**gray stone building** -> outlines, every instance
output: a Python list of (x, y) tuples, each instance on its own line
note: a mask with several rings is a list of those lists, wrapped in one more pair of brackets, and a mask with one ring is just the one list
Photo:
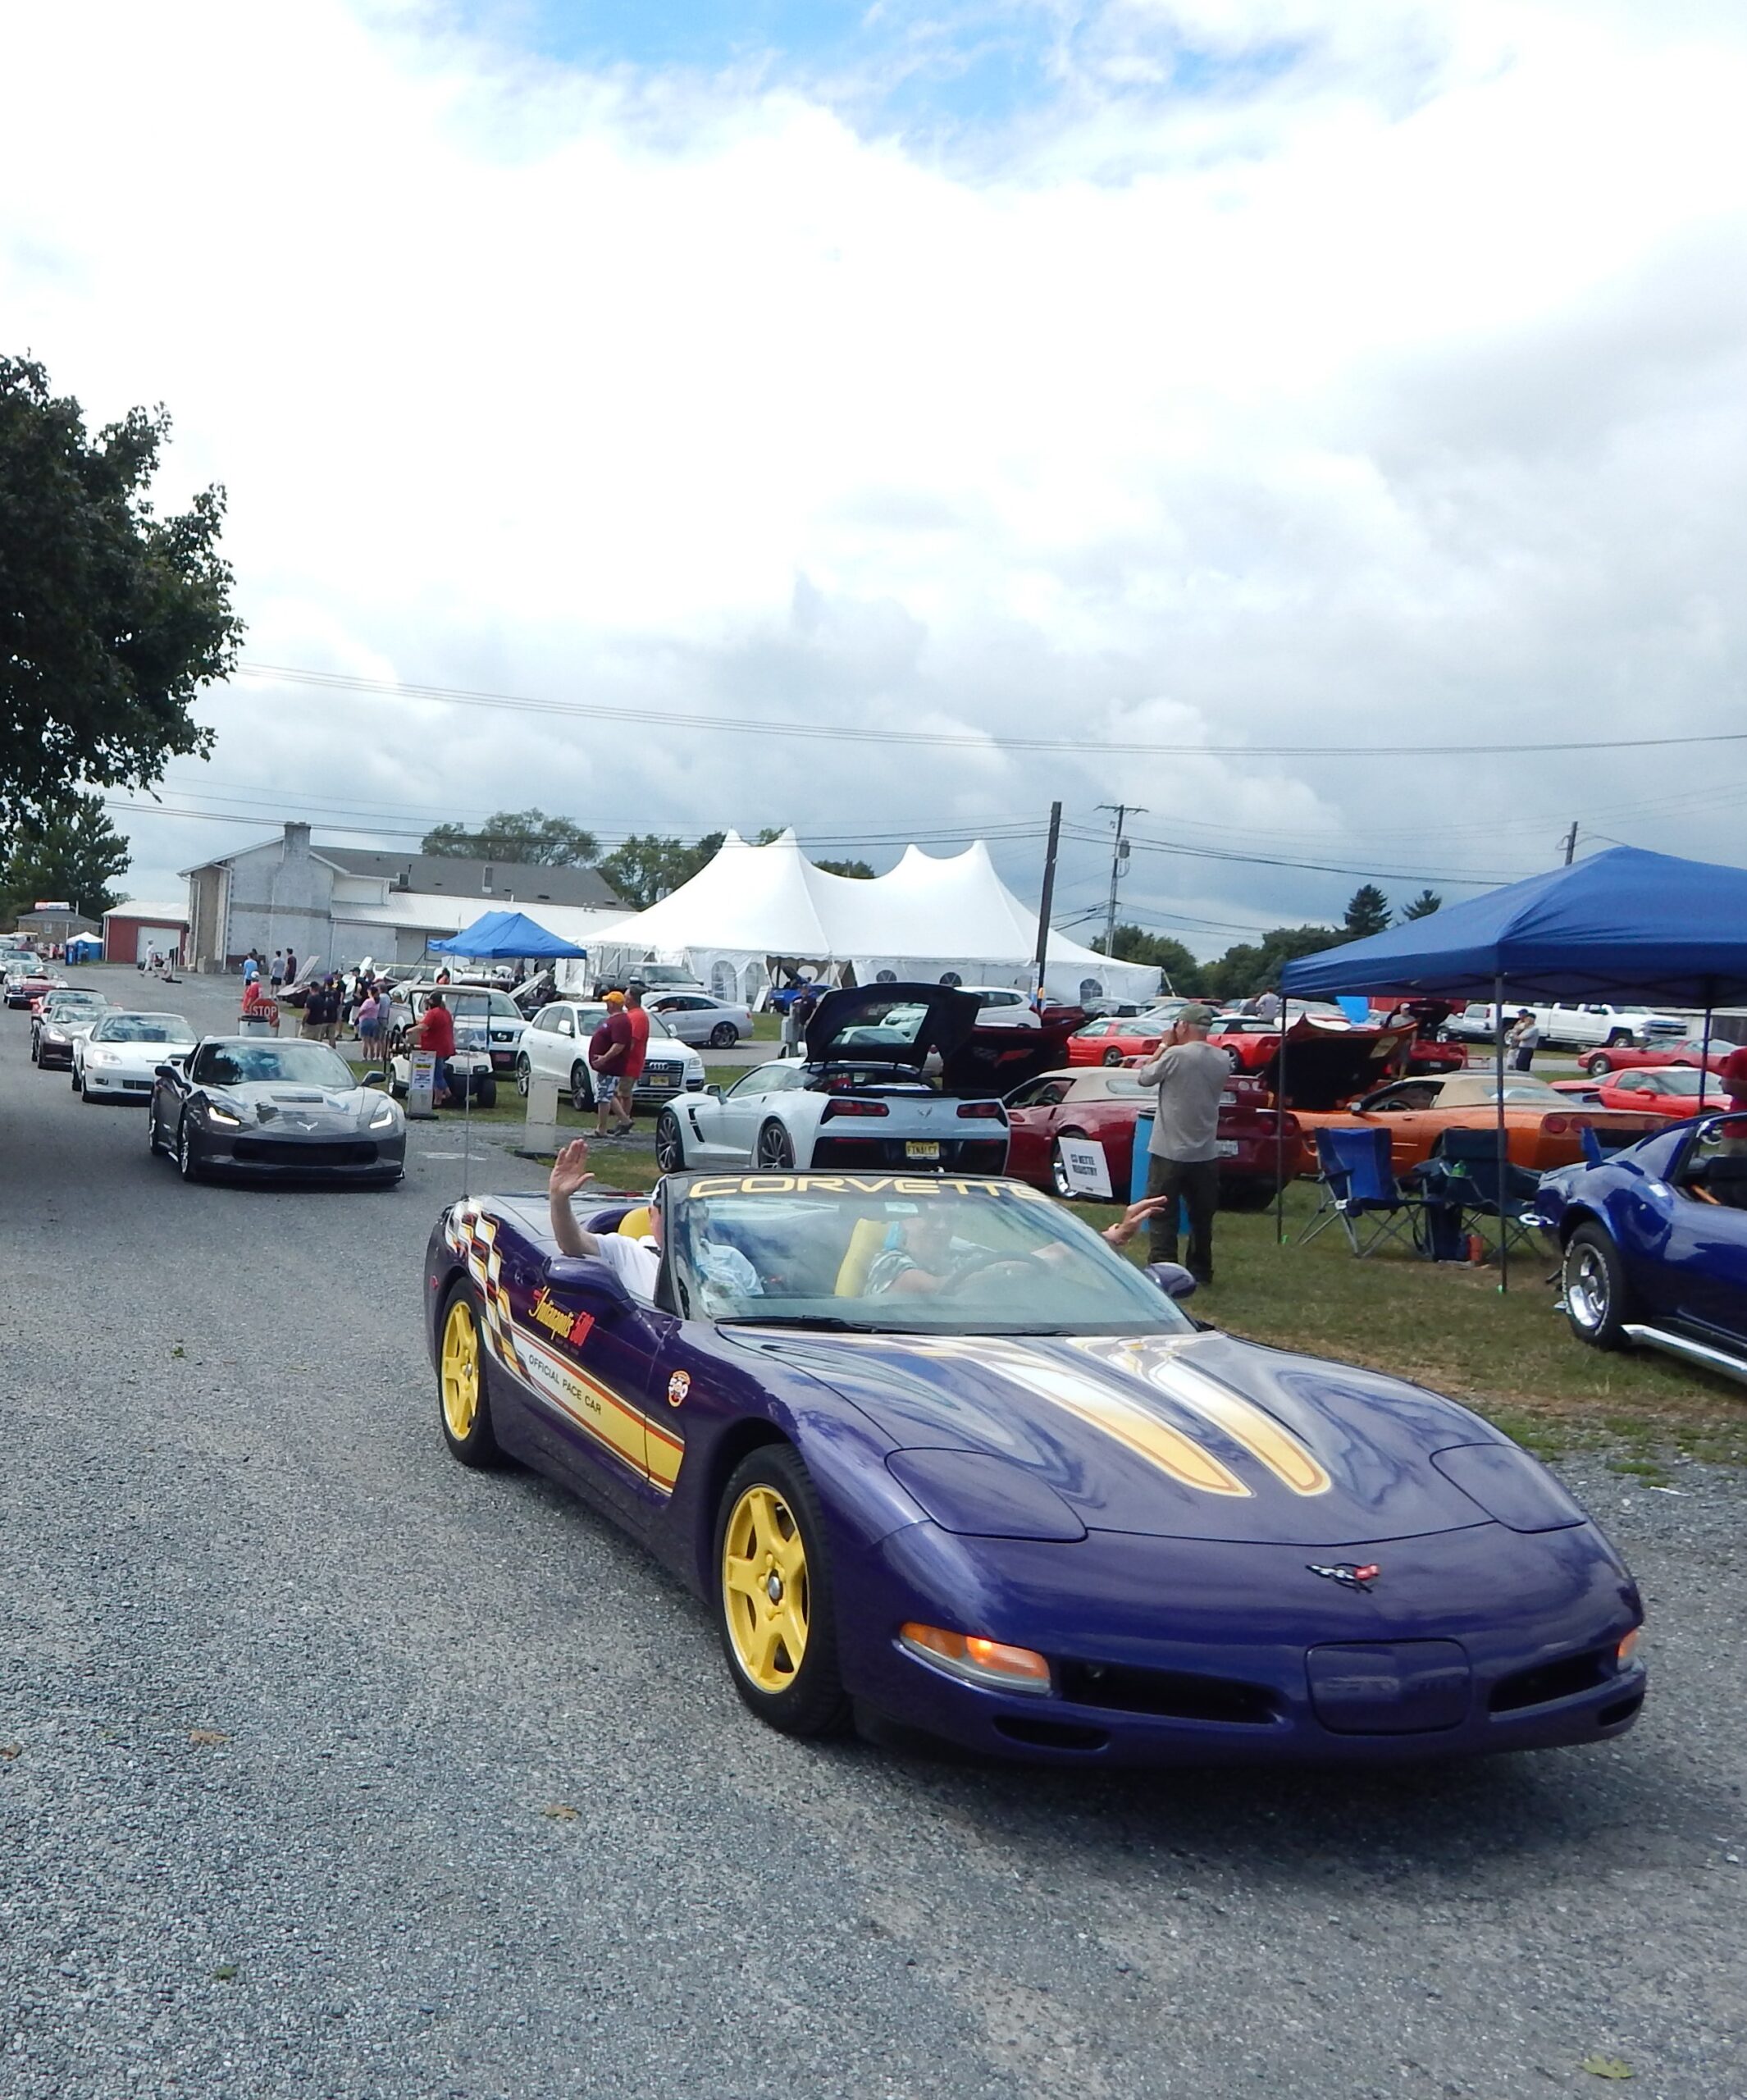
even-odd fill
[(430, 938), (447, 937), (490, 910), (522, 909), (552, 930), (586, 946), (597, 929), (624, 915), (624, 907), (604, 877), (593, 869), (557, 868), (313, 844), (308, 824), (285, 822), (282, 836), (183, 871), (189, 885), (189, 960), (194, 969), (212, 971), (235, 967), (251, 948), (269, 957), (278, 949), (340, 966), (369, 957), (378, 963), (417, 961)]

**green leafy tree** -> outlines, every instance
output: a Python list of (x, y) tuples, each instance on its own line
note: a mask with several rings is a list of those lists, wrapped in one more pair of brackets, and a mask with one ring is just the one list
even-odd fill
[[(1111, 952), (1115, 959), (1159, 968), (1170, 990), (1179, 996), (1197, 996), (1204, 988), (1204, 967), (1183, 943), (1170, 937), (1152, 934), (1135, 924), (1118, 922)], [(1101, 933), (1089, 943), (1097, 952), (1106, 953), (1105, 938)]]
[(1348, 939), (1360, 939), (1385, 931), (1391, 920), (1388, 896), (1375, 884), (1366, 883), (1355, 892), (1347, 906), (1343, 920), (1344, 934)]
[(148, 491), (171, 426), (165, 411), (136, 409), (89, 438), (76, 399), (52, 395), (44, 367), (29, 359), (0, 356), (0, 838), (34, 810), (52, 817), (80, 784), (146, 786), (159, 779), (171, 756), (207, 753), (213, 733), (195, 724), (190, 710), (201, 687), (231, 672), (244, 629), (231, 609), (232, 573), (218, 550), (225, 494), (216, 486), (198, 494), (186, 512), (161, 518), (153, 514)]
[(871, 865), (858, 858), (836, 860), (819, 860), (814, 864), (822, 870), (849, 879), (873, 879), (876, 873)]
[(1214, 998), (1225, 1002), (1243, 999), (1278, 987), (1281, 969), (1288, 961), (1341, 944), (1344, 934), (1332, 928), (1311, 924), (1271, 929), (1258, 943), (1236, 944), (1206, 969), (1206, 991)]
[(655, 834), (633, 834), (599, 864), (602, 873), (625, 902), (640, 910), (653, 904), (697, 874), (720, 848), (725, 834), (714, 831), (688, 846), (678, 838)]
[(1416, 920), (1431, 915), (1441, 908), (1443, 899), (1428, 887), (1403, 907), (1401, 915), (1404, 921)]
[(0, 879), (0, 910), (12, 919), (39, 900), (66, 901), (88, 918), (97, 919), (124, 900), (110, 885), (112, 879), (125, 871), (130, 862), (130, 842), (116, 831), (96, 794), (80, 794), (65, 798), (51, 813), (30, 812), (18, 825)]
[(570, 821), (535, 808), (519, 812), (499, 811), (474, 831), (454, 824), (437, 826), (425, 836), (421, 848), (426, 854), (517, 864), (559, 867), (592, 866), (600, 861), (599, 842), (594, 834)]

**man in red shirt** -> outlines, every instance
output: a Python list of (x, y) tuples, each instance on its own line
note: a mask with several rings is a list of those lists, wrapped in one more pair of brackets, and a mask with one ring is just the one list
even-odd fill
[(1728, 1099), (1728, 1107), (1732, 1112), (1747, 1113), (1747, 1044), (1731, 1051), (1721, 1066), (1718, 1076)]
[(417, 1049), (433, 1053), (435, 1062), (432, 1101), (434, 1107), (441, 1107), (449, 1099), (449, 1081), (447, 1060), (455, 1053), (455, 1040), (453, 1020), (441, 992), (432, 993), (418, 1024), (414, 1039)]
[(622, 1068), (618, 1100), (624, 1118), (623, 1128), (629, 1133), (634, 1124), (634, 1089), (644, 1070), (650, 1025), (650, 1016), (642, 1002), (644, 987), (634, 982), (627, 988), (623, 1018), (630, 1035)]
[(625, 1013), (624, 995), (615, 990), (606, 994), (607, 1017), (591, 1039), (589, 1052), (597, 1111), (597, 1138), (621, 1134), (631, 1127), (630, 1084), (624, 1077), (626, 1061), (632, 1047), (632, 1030)]

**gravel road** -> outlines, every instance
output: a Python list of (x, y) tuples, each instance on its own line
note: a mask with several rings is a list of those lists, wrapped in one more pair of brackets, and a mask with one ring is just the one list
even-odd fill
[[(1629, 2066), (1642, 2100), (1725, 2100), (1747, 2092), (1747, 1695), (1741, 1663), (1744, 1482), (1687, 1466), (1667, 1495), (1590, 1467), (1574, 1480), (1627, 1550), (1650, 1596), (1653, 1691), (1644, 1723), (1618, 1746), (1388, 1778), (1056, 1775), (788, 1743), (759, 1728), (732, 1696), (705, 1616), (602, 1522), (527, 1474), (469, 1477), (445, 1455), (417, 1324), (422, 1240), (463, 1176), (455, 1123), (417, 1128), (408, 1182), (392, 1194), (298, 1194), (186, 1186), (148, 1152), (139, 1111), (80, 1107), (63, 1079), (28, 1066), (24, 1016), (0, 1013), (6, 1441), (0, 1500), (0, 2093), (14, 2100), (120, 2096), (709, 2096), (1143, 2097), (1597, 2094), (1608, 2087), (1585, 2061)], [(472, 1185), (529, 1188), (536, 1171), (493, 1148)], [(184, 1008), (216, 1020), (235, 989), (194, 984)]]

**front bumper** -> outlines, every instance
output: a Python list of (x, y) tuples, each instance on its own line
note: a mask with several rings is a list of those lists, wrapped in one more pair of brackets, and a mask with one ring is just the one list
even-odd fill
[(339, 1181), (376, 1182), (398, 1180), (404, 1172), (406, 1139), (404, 1128), (380, 1139), (330, 1132), (293, 1137), (263, 1134), (254, 1131), (222, 1132), (201, 1125), (198, 1140), (200, 1164), (206, 1171), (275, 1180), (294, 1180), (316, 1177)]
[(128, 1073), (124, 1071), (106, 1071), (94, 1068), (88, 1061), (83, 1069), (82, 1078), (85, 1090), (94, 1098), (135, 1100), (143, 1104), (148, 1102), (155, 1083), (152, 1075)]
[[(1144, 1764), (1312, 1762), (1382, 1764), (1598, 1742), (1624, 1734), (1637, 1717), (1648, 1681), (1641, 1663), (1619, 1660), (1619, 1645), (1642, 1619), (1635, 1587), (1593, 1526), (1526, 1536), (1489, 1522), (1429, 1538), (1320, 1549), (1175, 1541), (1096, 1532), (1074, 1545), (955, 1537), (924, 1522), (888, 1535), (855, 1570), (855, 1607), (841, 1614), (846, 1682), (873, 1713), (992, 1757), (1059, 1762)], [(900, 1647), (896, 1630), (908, 1619), (978, 1632), (1043, 1653), (1053, 1666), (1051, 1696), (981, 1689)], [(1384, 1571), (1374, 1592), (1357, 1592), (1316, 1577), (1307, 1564), (1379, 1560)]]

